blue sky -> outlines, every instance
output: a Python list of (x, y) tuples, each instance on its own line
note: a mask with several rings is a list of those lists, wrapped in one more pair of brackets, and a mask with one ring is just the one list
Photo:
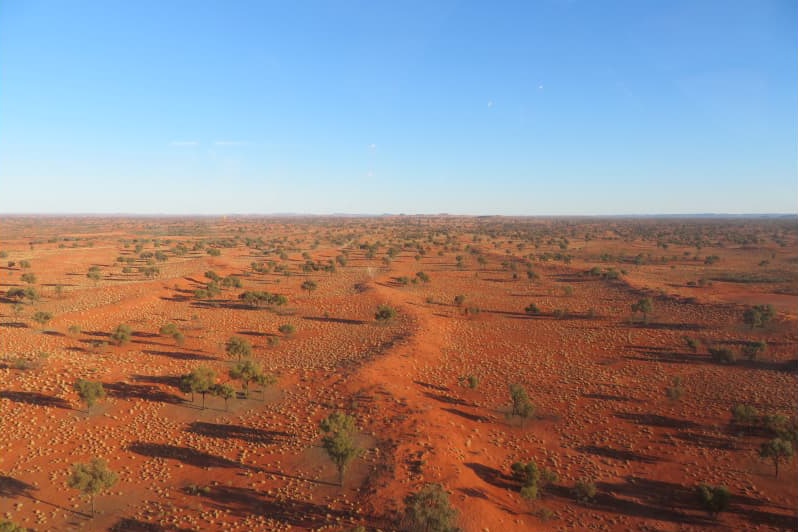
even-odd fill
[(281, 1), (61, 1), (5, 0), (0, 3), (0, 213), (355, 213), (574, 214), (798, 212), (798, 181), (796, 123), (798, 12), (795, 1), (564, 1), (483, 2)]

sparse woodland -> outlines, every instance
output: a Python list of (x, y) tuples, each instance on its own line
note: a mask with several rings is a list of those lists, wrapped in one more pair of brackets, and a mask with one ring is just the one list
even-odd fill
[(794, 530), (798, 516), (796, 474), (798, 386), (798, 228), (792, 219), (561, 219), (399, 216), (366, 218), (231, 218), (227, 219), (7, 218), (0, 221), (0, 398), (2, 530), (555, 530), (724, 529)]

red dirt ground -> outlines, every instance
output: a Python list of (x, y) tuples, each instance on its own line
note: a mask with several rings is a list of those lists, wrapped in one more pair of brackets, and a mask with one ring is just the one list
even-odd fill
[[(735, 403), (755, 406), (760, 413), (794, 419), (798, 397), (796, 385), (798, 286), (795, 220), (566, 220), (436, 217), (277, 219), (143, 219), (19, 217), (0, 222), (1, 252), (0, 385), (0, 516), (34, 530), (345, 530), (361, 525), (368, 530), (400, 530), (404, 497), (430, 481), (444, 485), (462, 530), (795, 530), (798, 508), (795, 459), (784, 462), (777, 480), (772, 463), (758, 458), (759, 445), (775, 435), (765, 428), (733, 425), (730, 410)], [(224, 382), (233, 360), (225, 355), (224, 343), (235, 334), (252, 342), (254, 358), (279, 378), (275, 386), (224, 402), (209, 395), (204, 409), (175, 386), (180, 376), (200, 365), (210, 366)], [(336, 470), (320, 446), (319, 420), (338, 409), (355, 416), (362, 452), (338, 487)], [(91, 517), (87, 498), (65, 485), (72, 463), (103, 457), (120, 480), (96, 498), (97, 514)], [(560, 478), (535, 501), (523, 500), (509, 467), (521, 459), (554, 470)], [(727, 486), (733, 493), (729, 509), (715, 517), (702, 510), (693, 492), (699, 483)], [(206, 271), (241, 277), (244, 287), (226, 289), (214, 298), (198, 300), (193, 293), (207, 282)], [(72, 386), (80, 378), (102, 381), (108, 396), (87, 414)], [(523, 384), (537, 410), (532, 420), (510, 418), (509, 384)], [(237, 297), (245, 290), (276, 292), (289, 298), (286, 307), (250, 309)], [(772, 303), (778, 316), (764, 327), (752, 329), (741, 322), (744, 309)], [(26, 287), (21, 274), (35, 272), (39, 301), (16, 303), (7, 290)], [(146, 279), (136, 244), (145, 252), (165, 252), (157, 277)], [(576, 502), (571, 490), (579, 478), (593, 480), (598, 492), (592, 502)], [(110, 333), (122, 322), (133, 327), (133, 341), (120, 347), (109, 342)], [(715, 364), (708, 354), (711, 347), (729, 347), (739, 356), (735, 364)], [(767, 352), (750, 361), (740, 356), (742, 344), (766, 340)], [(345, 253), (349, 259), (333, 271), (302, 271), (308, 260), (322, 266)], [(651, 297), (654, 308), (645, 323), (630, 308), (641, 297)], [(374, 313), (381, 303), (395, 307), (398, 316), (389, 324), (375, 323)], [(186, 335), (183, 346), (158, 331), (170, 321)], [(675, 402), (664, 395), (675, 377), (680, 377), (684, 396)], [(288, 271), (254, 272), (250, 264), (270, 261)], [(622, 272), (617, 279), (587, 273), (593, 268)], [(53, 314), (43, 327), (31, 319), (38, 310)], [(90, 266), (100, 267), (100, 281), (85, 276)], [(277, 331), (286, 322), (297, 329), (290, 337)], [(406, 282), (421, 270), (430, 282)], [(467, 375), (479, 377), (476, 389), (464, 384)], [(318, 284), (312, 292), (299, 286), (309, 278)], [(523, 312), (531, 302), (540, 308), (538, 315)], [(194, 244), (222, 251), (216, 258)], [(684, 337), (698, 341), (698, 349), (689, 350)]]

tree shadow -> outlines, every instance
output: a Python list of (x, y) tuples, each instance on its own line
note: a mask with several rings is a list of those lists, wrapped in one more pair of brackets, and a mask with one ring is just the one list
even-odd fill
[(684, 431), (679, 431), (673, 436), (687, 444), (697, 447), (721, 450), (735, 450), (736, 446), (733, 440), (729, 438)]
[(469, 413), (453, 408), (441, 408), (445, 411), (464, 418), (470, 420), (468, 421), (485, 423), (491, 420), (487, 417)]
[(515, 490), (518, 486), (512, 482), (510, 478), (498, 470), (485, 465), (473, 462), (468, 463), (463, 464), (470, 469), (483, 481), (498, 488)]
[(173, 459), (181, 462), (186, 465), (197, 467), (235, 468), (255, 470), (256, 468), (239, 463), (232, 460), (207, 453), (188, 447), (183, 447), (167, 444), (161, 444), (141, 442), (134, 442), (128, 446), (128, 450), (137, 454), (152, 458)]
[(639, 403), (642, 401), (635, 399), (624, 396), (613, 395), (609, 394), (595, 393), (583, 393), (582, 396), (586, 398), (608, 401), (627, 402)]
[(700, 428), (700, 425), (693, 422), (654, 414), (644, 414), (616, 412), (615, 417), (628, 421), (638, 425), (645, 425), (654, 427), (678, 429), (680, 430)]
[(624, 481), (616, 483), (599, 482), (597, 485), (599, 492), (592, 505), (606, 511), (624, 514), (629, 516), (702, 526), (710, 525), (716, 522), (707, 517), (684, 512), (687, 510), (700, 510), (697, 501), (694, 489), (677, 484), (663, 481), (651, 480), (633, 476), (628, 476)]
[(186, 430), (192, 433), (208, 437), (223, 439), (236, 439), (250, 443), (270, 444), (282, 441), (293, 436), (292, 434), (281, 431), (272, 431), (242, 426), (195, 421), (191, 423)]
[(32, 498), (31, 492), (35, 491), (37, 488), (27, 483), (6, 475), (0, 475), (0, 497), (9, 499), (21, 497)]
[(425, 396), (442, 403), (454, 405), (465, 406), (472, 406), (467, 402), (461, 399), (442, 394), (437, 394), (429, 392), (424, 392)]
[(207, 493), (201, 492), (199, 496), (210, 501), (210, 506), (236, 517), (248, 517), (254, 514), (268, 516), (271, 520), (275, 520), (294, 527), (310, 529), (329, 525), (330, 520), (345, 520), (356, 515), (349, 512), (333, 509), (326, 505), (318, 505), (310, 502), (287, 498), (279, 500), (270, 498), (265, 494), (250, 488), (217, 485), (211, 487)]
[(131, 518), (122, 518), (109, 528), (109, 532), (191, 532), (193, 529), (179, 528), (171, 526), (167, 528), (154, 523), (150, 523)]
[(161, 356), (177, 360), (215, 360), (215, 358), (205, 355), (193, 353), (187, 353), (176, 351), (167, 351), (146, 349), (142, 351), (143, 353), (155, 356)]
[(27, 324), (22, 322), (4, 322), (6, 323), (1, 323), (0, 326), (8, 328), (29, 328)]
[(343, 324), (354, 325), (362, 325), (366, 323), (366, 322), (362, 320), (341, 318), (327, 317), (319, 317), (303, 316), (302, 319), (311, 321), (324, 322)]
[(146, 385), (132, 384), (120, 381), (114, 383), (104, 384), (104, 388), (109, 396), (122, 399), (136, 399), (153, 402), (158, 402), (172, 404), (179, 404), (184, 402), (183, 398), (164, 391), (153, 385)]
[(630, 461), (649, 464), (657, 463), (662, 461), (660, 458), (648, 456), (631, 451), (619, 450), (606, 447), (601, 447), (593, 445), (583, 446), (577, 448), (577, 450), (584, 453), (603, 457), (621, 461)]
[(165, 375), (145, 375), (135, 374), (130, 376), (132, 381), (154, 384), (159, 384), (171, 387), (180, 390), (181, 376)]
[(60, 398), (46, 395), (37, 392), (11, 391), (0, 391), (0, 399), (7, 399), (18, 403), (27, 404), (71, 410), (72, 406), (65, 400)]
[(426, 388), (442, 392), (446, 392), (450, 391), (449, 387), (432, 384), (417, 380), (412, 381), (416, 384)]

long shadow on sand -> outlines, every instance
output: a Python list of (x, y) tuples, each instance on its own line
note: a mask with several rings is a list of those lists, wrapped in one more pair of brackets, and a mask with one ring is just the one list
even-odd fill
[(110, 532), (190, 532), (194, 529), (178, 528), (173, 526), (165, 527), (154, 523), (150, 523), (131, 518), (122, 518), (109, 529)]
[(515, 490), (518, 489), (518, 485), (510, 481), (510, 477), (504, 475), (501, 471), (485, 465), (473, 462), (468, 463), (463, 464), (473, 471), (481, 480), (498, 488)]
[(34, 405), (66, 409), (72, 409), (71, 405), (66, 400), (56, 397), (50, 396), (36, 392), (16, 391), (0, 391), (0, 399), (8, 399), (13, 402)]
[(286, 525), (307, 529), (314, 529), (321, 526), (329, 526), (330, 519), (346, 519), (355, 515), (344, 511), (332, 509), (325, 505), (320, 505), (309, 502), (292, 499), (277, 500), (270, 498), (264, 493), (249, 488), (217, 485), (210, 488), (209, 493), (199, 495), (208, 501), (208, 505), (237, 517), (248, 517), (254, 514), (267, 516), (272, 520), (278, 521)]
[(657, 463), (663, 461), (659, 458), (645, 455), (630, 451), (614, 449), (607, 447), (602, 447), (593, 445), (578, 447), (579, 452), (616, 460), (625, 461), (629, 461), (650, 464)]
[(153, 402), (157, 402), (173, 404), (179, 404), (184, 402), (182, 398), (174, 394), (166, 392), (154, 385), (125, 383), (120, 381), (114, 383), (104, 384), (104, 388), (109, 396), (123, 399), (138, 399)]
[(134, 442), (128, 446), (128, 450), (140, 455), (152, 458), (172, 459), (177, 460), (187, 465), (198, 467), (237, 468), (254, 470), (255, 468), (224, 458), (190, 448), (166, 444), (161, 444), (141, 442)]
[(689, 420), (682, 420), (675, 418), (653, 414), (644, 414), (616, 412), (615, 417), (628, 421), (638, 425), (645, 425), (654, 427), (669, 428), (681, 430), (690, 429), (697, 429), (701, 426)]
[(236, 439), (250, 443), (270, 444), (283, 441), (293, 435), (282, 431), (272, 431), (243, 426), (194, 421), (185, 429), (189, 432), (203, 436), (222, 439)]

